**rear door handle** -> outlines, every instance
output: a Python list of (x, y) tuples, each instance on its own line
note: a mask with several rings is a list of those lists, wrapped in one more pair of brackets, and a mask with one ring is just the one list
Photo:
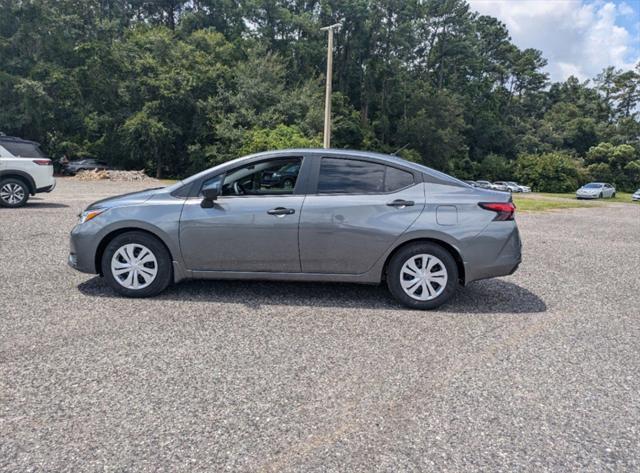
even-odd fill
[(414, 201), (409, 201), (401, 199), (397, 199), (393, 201), (386, 204), (390, 206), (398, 208), (403, 208), (416, 205)]
[(295, 213), (295, 209), (280, 207), (278, 207), (267, 211), (268, 214), (280, 217), (283, 217), (287, 215), (291, 215)]

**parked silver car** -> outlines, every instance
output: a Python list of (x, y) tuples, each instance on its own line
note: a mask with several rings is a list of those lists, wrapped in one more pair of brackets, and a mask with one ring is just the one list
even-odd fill
[(607, 198), (611, 198), (615, 197), (616, 193), (615, 188), (611, 184), (605, 183), (594, 182), (586, 184), (576, 191), (576, 197), (579, 199), (590, 199)]
[[(165, 188), (153, 189), (103, 200), (89, 206), (71, 233), (70, 266), (86, 273), (100, 273), (117, 292), (125, 296), (140, 297), (155, 295), (172, 283), (188, 278), (332, 281), (377, 284), (385, 280), (393, 296), (411, 308), (432, 309), (449, 300), (461, 283), (514, 273), (521, 261), (521, 243), (514, 216), (515, 208), (508, 193), (477, 189), (445, 174), (393, 156), (354, 151), (302, 149), (262, 153), (230, 161)], [(274, 183), (264, 186), (264, 174), (298, 163), (294, 188)]]
[(640, 189), (639, 189), (633, 194), (632, 195), (632, 201), (640, 201)]
[(493, 185), (500, 186), (500, 187), (501, 188), (497, 190), (502, 190), (506, 188), (507, 191), (518, 193), (522, 192), (522, 189), (516, 184), (512, 182), (506, 181), (498, 181), (493, 183), (495, 184)]

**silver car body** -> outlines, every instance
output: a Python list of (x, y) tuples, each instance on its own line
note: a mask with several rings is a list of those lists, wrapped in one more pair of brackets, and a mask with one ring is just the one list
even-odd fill
[(639, 189), (633, 194), (632, 195), (632, 200), (635, 201), (640, 201), (640, 189)]
[[(425, 240), (439, 243), (453, 254), (458, 263), (461, 283), (510, 274), (516, 270), (521, 260), (521, 242), (515, 221), (495, 221), (496, 214), (479, 206), (479, 202), (509, 202), (512, 197), (507, 193), (475, 188), (438, 171), (388, 155), (343, 150), (299, 149), (256, 154), (225, 163), (167, 187), (129, 194), (93, 203), (88, 209), (109, 209), (92, 220), (78, 225), (72, 230), (69, 264), (79, 271), (96, 274), (100, 272), (100, 257), (107, 243), (118, 234), (130, 230), (143, 230), (158, 237), (171, 253), (174, 282), (189, 278), (330, 281), (378, 283), (384, 278), (385, 265), (394, 251), (409, 242)], [(243, 195), (218, 197), (213, 208), (203, 208), (201, 193), (203, 183), (245, 165), (284, 157), (301, 157), (303, 161), (293, 193), (285, 195)], [(323, 194), (318, 192), (318, 172), (323, 157), (372, 162), (410, 172), (414, 177), (414, 183), (395, 192), (371, 194)], [(287, 215), (274, 215), (269, 212), (281, 208), (291, 210)], [(411, 202), (408, 206), (397, 205), (398, 201)]]
[(502, 187), (498, 190), (504, 190), (501, 188), (507, 188), (505, 189), (509, 191), (518, 193), (523, 191), (522, 190), (517, 184), (511, 182), (505, 181), (499, 181), (494, 183), (494, 184)]
[(576, 191), (576, 197), (579, 199), (587, 199), (610, 198), (614, 196), (616, 191), (614, 186), (610, 184), (606, 183), (595, 182), (593, 183), (586, 184)]

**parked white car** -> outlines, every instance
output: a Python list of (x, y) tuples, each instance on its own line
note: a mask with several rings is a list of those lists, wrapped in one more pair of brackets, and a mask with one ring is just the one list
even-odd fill
[(55, 187), (55, 180), (53, 176), (53, 167), (52, 162), (40, 149), (38, 143), (13, 137), (0, 136), (0, 207), (16, 208), (25, 205), (29, 198), (37, 193), (51, 192)]
[(521, 185), (515, 182), (511, 181), (506, 181), (509, 185), (514, 187), (518, 189), (518, 190), (514, 192), (523, 192), (523, 193), (527, 192), (531, 192), (531, 188), (527, 186)]
[[(522, 192), (521, 188), (516, 183), (508, 181), (498, 181), (493, 184), (502, 187), (506, 187), (507, 190), (514, 193), (518, 193)], [(501, 190), (503, 189), (498, 189)]]
[(616, 194), (616, 190), (614, 186), (610, 184), (606, 183), (596, 182), (586, 184), (576, 191), (576, 197), (579, 199), (588, 199), (609, 198), (613, 198)]
[(640, 201), (640, 189), (639, 189), (633, 194), (632, 195), (632, 201)]
[(510, 190), (508, 186), (502, 181), (498, 181), (491, 183), (491, 189), (506, 192), (510, 192)]

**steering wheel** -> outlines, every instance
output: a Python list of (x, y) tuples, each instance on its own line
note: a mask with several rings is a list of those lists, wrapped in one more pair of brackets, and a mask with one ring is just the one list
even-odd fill
[(237, 195), (241, 195), (245, 194), (245, 190), (241, 184), (237, 181), (236, 180), (233, 184), (234, 193)]

